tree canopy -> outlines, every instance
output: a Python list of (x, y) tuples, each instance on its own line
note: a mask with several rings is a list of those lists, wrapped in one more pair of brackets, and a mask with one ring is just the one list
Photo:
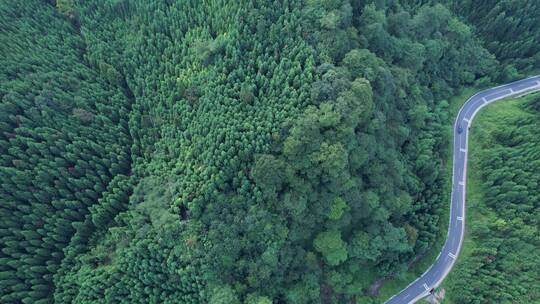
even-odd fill
[[(449, 98), (467, 86), (482, 86), (501, 79), (510, 79), (535, 67), (538, 50), (531, 39), (520, 35), (508, 46), (505, 32), (490, 36), (491, 27), (469, 26), (476, 10), (464, 11), (442, 1), (350, 1), (346, 0), (266, 1), (29, 0), (0, 2), (0, 198), (0, 303), (296, 303), (348, 303), (376, 301), (368, 293), (373, 283), (403, 273), (411, 262), (425, 254), (442, 234), (440, 219), (446, 204), (444, 163), (448, 157)], [(488, 175), (502, 196), (524, 201), (528, 193), (521, 178), (507, 185)], [(500, 16), (504, 10), (517, 14), (512, 3), (505, 1), (489, 14)], [(514, 30), (529, 29), (536, 15), (531, 11)], [(495, 24), (495, 29), (515, 20), (504, 16)], [(528, 45), (512, 52), (509, 48), (526, 40)], [(469, 2), (479, 10), (489, 4)]]

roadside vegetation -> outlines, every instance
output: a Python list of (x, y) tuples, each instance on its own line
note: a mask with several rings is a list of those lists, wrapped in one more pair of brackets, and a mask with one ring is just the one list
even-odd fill
[(447, 101), (465, 87), (482, 86), (521, 76), (522, 65), (491, 54), (478, 28), (472, 27), (448, 5), (432, 1), (374, 1), (310, 0), (304, 1), (32, 0), (24, 1), (0, 1), (0, 211), (0, 303), (133, 303), (230, 304), (379, 303), (411, 278), (410, 265), (417, 273), (431, 262), (445, 233), (448, 187), (449, 127), (454, 115)]
[(540, 94), (536, 94), (524, 98), (500, 101), (482, 110), (475, 119), (471, 129), (469, 148), (469, 166), (467, 208), (467, 231), (464, 245), (459, 259), (444, 285), (448, 303), (533, 303), (540, 298), (540, 266), (538, 221), (540, 217), (539, 190), (538, 184), (540, 180), (540, 135), (539, 131), (540, 117)]

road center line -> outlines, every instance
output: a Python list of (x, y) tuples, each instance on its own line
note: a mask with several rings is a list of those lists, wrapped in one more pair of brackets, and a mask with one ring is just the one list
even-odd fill
[[(443, 249), (437, 254), (436, 263), (432, 264), (426, 272), (418, 277), (408, 286), (385, 302), (387, 304), (396, 304), (413, 303), (406, 298), (413, 298), (417, 300), (427, 296), (430, 289), (437, 288), (447, 276), (456, 260), (463, 241), (463, 231), (460, 231), (465, 222), (465, 185), (467, 173), (465, 166), (461, 182), (458, 180), (459, 185), (463, 187), (462, 189), (454, 188), (455, 179), (454, 179), (456, 171), (459, 171), (458, 166), (463, 163), (454, 155), (453, 171), (452, 176), (452, 197), (450, 201), (451, 215), (453, 208), (461, 208), (458, 210), (463, 210), (460, 216), (455, 217), (461, 224), (454, 224), (451, 219), (445, 244), (449, 246), (448, 250)], [(537, 80), (533, 80), (536, 84), (523, 89), (518, 89), (522, 81), (512, 83), (507, 85), (495, 87), (478, 93), (469, 98), (466, 103), (462, 106), (455, 121), (455, 126), (461, 126), (465, 121), (469, 126), (473, 118), (467, 118), (468, 105), (475, 109), (473, 116), (485, 105), (492, 102), (503, 99), (511, 95), (522, 94), (521, 96), (531, 93), (540, 89), (540, 76), (534, 76)], [(422, 280), (426, 281), (428, 277), (434, 280), (429, 287), (426, 283), (421, 284), (425, 290), (409, 289), (413, 284), (417, 284)], [(443, 263), (446, 267), (441, 270), (432, 267), (438, 262)], [(454, 130), (454, 140), (459, 137), (459, 129)], [(459, 151), (467, 153), (467, 146), (462, 148), (458, 145)], [(457, 248), (454, 247), (456, 239), (450, 236), (458, 236), (458, 240)], [(451, 260), (442, 256), (443, 251), (447, 253)], [(486, 104), (478, 105), (479, 98)], [(480, 93), (488, 96), (484, 97), (478, 97)], [(493, 98), (489, 101), (489, 96), (498, 96)], [(395, 296), (404, 295), (406, 296), (399, 298)], [(515, 85), (516, 89), (508, 88)], [(462, 120), (457, 120), (462, 116)], [(465, 136), (466, 141), (468, 136)]]

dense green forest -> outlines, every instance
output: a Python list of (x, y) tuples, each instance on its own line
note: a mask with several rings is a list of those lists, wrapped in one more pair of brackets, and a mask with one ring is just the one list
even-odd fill
[(448, 285), (449, 296), (452, 303), (536, 303), (540, 297), (540, 240), (538, 232), (540, 213), (539, 197), (540, 165), (540, 98), (538, 94), (527, 100), (509, 101), (491, 106), (476, 118), (472, 130), (471, 141), (476, 142), (471, 151), (472, 174), (471, 189), (475, 194), (469, 196), (468, 207), (471, 212), (469, 241), (465, 246), (465, 251), (450, 277)]
[(460, 0), (456, 1), (448, 1), (453, 8), (475, 26), (479, 35), (485, 42), (485, 46), (503, 62), (513, 65), (509, 69), (518, 69), (514, 71), (528, 71), (540, 69), (540, 33), (538, 26), (540, 19), (540, 2), (533, 0), (484, 0), (480, 1), (466, 0)]
[[(427, 4), (442, 3), (459, 16), (470, 26), (476, 36), (481, 39), (484, 47), (494, 54), (502, 65), (496, 77), (498, 81), (505, 82), (515, 79), (521, 74), (531, 73), (540, 69), (540, 32), (538, 28), (540, 17), (540, 3), (535, 0), (402, 0), (405, 6), (415, 9)], [(373, 1), (377, 3), (394, 2), (390, 0)]]
[[(444, 164), (448, 157), (449, 98), (467, 86), (485, 86), (539, 68), (537, 44), (515, 50), (511, 47), (532, 39), (527, 35), (491, 36), (492, 27), (475, 21), (474, 9), (461, 10), (446, 2), (313, 0), (297, 1), (48, 0), (0, 1), (0, 254), (0, 303), (297, 303), (380, 303), (371, 284), (400, 274), (426, 253), (444, 233), (445, 186), (448, 180)], [(528, 12), (514, 31), (531, 30), (538, 12)], [(506, 10), (519, 14), (510, 1), (491, 14)], [(499, 25), (511, 24), (514, 18), (501, 18)]]
[(34, 1), (36, 3), (2, 2), (0, 9), (0, 54), (0, 94), (1, 98), (0, 109), (0, 191), (1, 205), (0, 238), (0, 277), (1, 303), (48, 303), (54, 291), (53, 276), (60, 268), (64, 250), (81, 224), (93, 211), (107, 214), (96, 214), (100, 221), (107, 222), (107, 218), (124, 209), (130, 192), (131, 175), (132, 143), (127, 117), (131, 109), (129, 98), (117, 85), (106, 80), (84, 61), (85, 42), (72, 25), (57, 14), (52, 6)]

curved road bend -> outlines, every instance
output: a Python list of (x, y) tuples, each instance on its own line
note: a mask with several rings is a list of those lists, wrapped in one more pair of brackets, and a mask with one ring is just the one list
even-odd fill
[(414, 303), (428, 295), (432, 289), (438, 287), (453, 267), (461, 248), (464, 236), (465, 213), (466, 181), (469, 127), (474, 117), (479, 110), (490, 103), (512, 96), (527, 94), (535, 90), (540, 90), (540, 75), (503, 85), (482, 91), (469, 98), (461, 108), (454, 124), (453, 161), (453, 173), (449, 225), (447, 238), (442, 249), (433, 265), (422, 275), (400, 292), (388, 300), (384, 304), (405, 304)]

